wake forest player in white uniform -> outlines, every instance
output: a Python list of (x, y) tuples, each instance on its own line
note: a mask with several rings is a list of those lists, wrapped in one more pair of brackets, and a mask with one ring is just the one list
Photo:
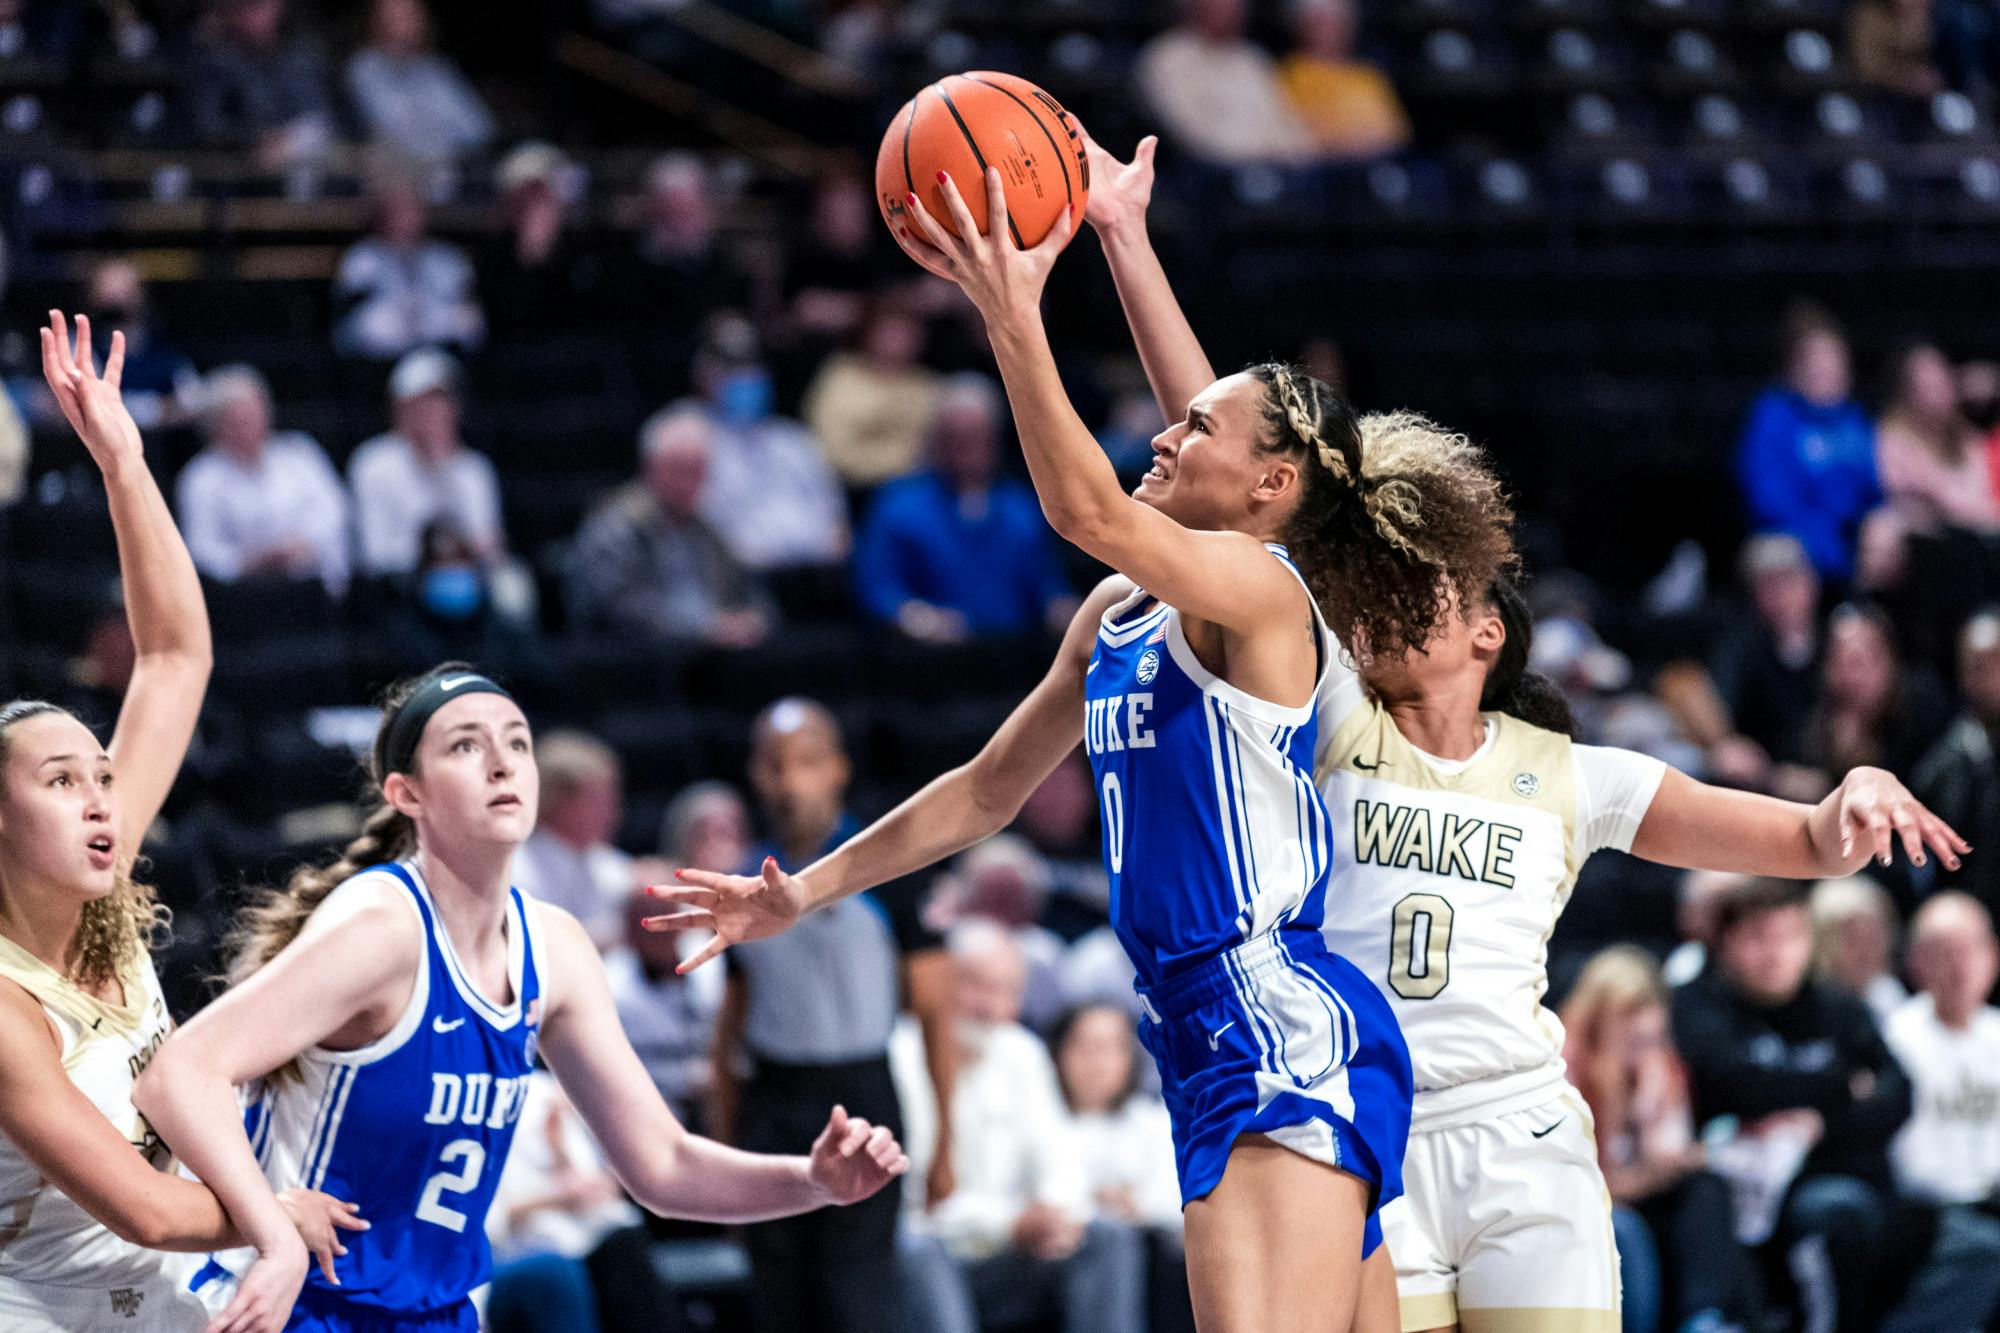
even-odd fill
[[(174, 1174), (171, 1156), (133, 1104), (133, 1084), (173, 1027), (147, 948), (158, 908), (130, 873), (136, 851), (180, 768), (204, 694), (210, 658), (208, 624), (196, 572), (145, 461), (138, 431), (119, 398), (123, 340), (115, 335), (103, 375), (92, 364), (87, 323), (81, 318), (73, 350), (65, 319), (55, 314), (41, 338), (49, 389), (102, 473), (113, 525), (136, 661), (108, 748), (67, 710), (32, 699), (0, 704), (0, 1328), (8, 1333), (191, 1332), (208, 1322), (202, 1306), (179, 1288), (178, 1269), (194, 1252), (241, 1240), (210, 1190)], [(331, 1228), (353, 1220), (324, 1196), (300, 1194), (286, 1200), (287, 1217), (328, 1263), (336, 1246)]]
[[(1885, 772), (1858, 769), (1818, 808), (1704, 786), (1645, 755), (1572, 743), (1566, 708), (1554, 686), (1524, 670), (1533, 627), (1517, 592), (1504, 581), (1418, 653), (1338, 679), (1323, 704), (1316, 774), (1334, 824), (1334, 882), (1325, 932), (1331, 947), (1353, 960), (1387, 993), (1411, 1049), (1416, 1095), (1405, 1173), (1406, 1197), (1382, 1210), (1385, 1238), (1396, 1272), (1404, 1331), (1461, 1327), (1469, 1333), (1618, 1333), (1620, 1316), (1618, 1264), (1590, 1113), (1564, 1074), (1562, 1026), (1545, 1006), (1547, 942), (1588, 855), (1607, 846), (1668, 864), (1802, 878), (1849, 873), (1873, 856), (1887, 858), (1893, 833), (1920, 862), (1926, 841), (1949, 863), (1966, 847)], [(1408, 417), (1363, 419), (1364, 450), (1371, 432), (1425, 429)]]

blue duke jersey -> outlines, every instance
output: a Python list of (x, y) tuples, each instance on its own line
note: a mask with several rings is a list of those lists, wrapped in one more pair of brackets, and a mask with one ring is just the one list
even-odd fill
[[(268, 1080), (246, 1111), (246, 1132), (274, 1191), (304, 1186), (356, 1203), (371, 1230), (340, 1233), (349, 1253), (334, 1262), (341, 1285), (330, 1287), (314, 1265), (300, 1299), (300, 1311), (413, 1314), (456, 1307), (489, 1278), (491, 1257), (484, 1223), (519, 1119), (536, 1050), (541, 994), (534, 935), (520, 891), (511, 888), (507, 924), (512, 1002), (502, 1007), (480, 993), (461, 967), (417, 866), (400, 862), (370, 868), (346, 883), (388, 876), (406, 892), (424, 927), (426, 942), (409, 1005), (394, 1028), (370, 1046), (349, 1052), (318, 1049), (300, 1056), (303, 1080)], [(223, 1275), (210, 1266), (195, 1284)]]
[[(1102, 803), (1104, 852), (1111, 883), (1110, 919), (1146, 986), (1282, 927), (1319, 928), (1330, 862), (1330, 823), (1311, 775), (1317, 731), (1316, 701), (1332, 658), (1315, 602), (1311, 630), (1320, 636), (1320, 676), (1313, 700), (1297, 708), (1282, 707), (1243, 692), (1204, 669), (1187, 642), (1179, 613), (1139, 590), (1105, 612), (1086, 677), (1086, 743)], [(1282, 546), (1267, 547), (1296, 578), (1299, 574)]]
[[(1146, 1016), (1138, 1035), (1158, 1067), (1173, 1129), (1183, 1201), (1202, 1199), (1220, 1181), (1237, 1141), (1252, 1133), (1362, 1179), (1372, 1192), (1363, 1257), (1381, 1238), (1374, 1210), (1399, 1195), (1411, 1099), (1409, 1057), (1388, 1005), (1364, 975), (1327, 949), (1320, 932), (1332, 853), (1330, 820), (1310, 775), (1318, 730), (1316, 711), (1334, 657), (1316, 605), (1299, 632), (1315, 634), (1321, 665), (1312, 700), (1290, 709), (1250, 695), (1207, 672), (1190, 649), (1179, 612), (1138, 591), (1105, 612), (1086, 678), (1086, 739), (1102, 801), (1112, 923), (1135, 966)], [(1298, 575), (1283, 547), (1270, 546), (1273, 556)]]

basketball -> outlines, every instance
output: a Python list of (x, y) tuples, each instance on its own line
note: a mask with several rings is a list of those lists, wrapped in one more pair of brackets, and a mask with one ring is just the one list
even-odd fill
[(983, 171), (997, 167), (1005, 186), (1010, 227), (1017, 245), (1029, 248), (1044, 239), (1066, 209), (1075, 208), (1079, 220), (1089, 192), (1088, 167), (1081, 134), (1073, 119), (1052, 96), (1030, 81), (1001, 72), (974, 71), (947, 77), (920, 90), (893, 118), (881, 143), (876, 166), (877, 201), (892, 233), (904, 225), (917, 232), (917, 223), (907, 217), (906, 195), (915, 192), (931, 215), (948, 229), (956, 230), (937, 177), (940, 170), (950, 174), (982, 234), (988, 225)]

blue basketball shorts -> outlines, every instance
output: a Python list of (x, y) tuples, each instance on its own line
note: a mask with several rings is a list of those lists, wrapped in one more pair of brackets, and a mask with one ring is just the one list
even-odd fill
[(1139, 990), (1146, 1010), (1139, 1037), (1157, 1064), (1172, 1121), (1183, 1202), (1201, 1199), (1220, 1183), (1233, 1145), (1242, 1135), (1257, 1134), (1357, 1177), (1371, 1188), (1363, 1258), (1380, 1243), (1379, 1207), (1402, 1195), (1402, 1167), (1411, 1116), (1413, 1081), (1408, 1051), (1391, 1007), (1371, 981), (1352, 964), (1330, 952), (1316, 930), (1292, 929), (1257, 937), (1189, 971)]

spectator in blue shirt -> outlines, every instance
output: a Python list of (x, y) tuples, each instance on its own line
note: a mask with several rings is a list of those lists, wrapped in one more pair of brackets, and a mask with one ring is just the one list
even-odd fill
[(1852, 396), (1848, 345), (1838, 327), (1825, 315), (1814, 312), (1794, 316), (1784, 379), (1767, 389), (1754, 406), (1737, 454), (1738, 478), (1753, 529), (1790, 533), (1803, 544), (1816, 570), (1832, 583), (1843, 584), (1852, 577), (1857, 533), (1863, 517), (1883, 500), (1875, 464), (1873, 423)]
[(1067, 613), (1070, 594), (1062, 578), (1050, 532), (1032, 490), (1017, 480), (997, 477), (1000, 396), (990, 380), (974, 373), (952, 378), (940, 395), (928, 442), (929, 466), (915, 475), (886, 484), (878, 492), (858, 543), (854, 570), (859, 603), (872, 618), (895, 624), (911, 636), (936, 642), (1027, 632)]

